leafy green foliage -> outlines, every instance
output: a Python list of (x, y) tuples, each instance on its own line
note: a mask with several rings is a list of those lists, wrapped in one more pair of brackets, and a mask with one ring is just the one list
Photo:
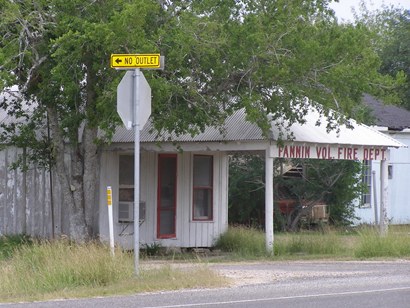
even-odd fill
[(383, 74), (387, 74), (394, 77), (400, 77), (405, 80), (398, 89), (401, 100), (401, 104), (410, 110), (410, 78), (409, 80), (410, 72), (410, 11), (404, 11), (394, 15), (393, 16), (390, 21), (391, 33), (391, 37), (382, 48), (380, 55), (382, 60), (381, 71)]
[[(296, 208), (290, 215), (282, 215), (276, 201), (275, 206), (274, 226), (276, 230), (294, 229), (298, 226), (303, 204), (309, 206), (317, 202), (329, 205), (330, 221), (336, 225), (349, 225), (356, 218), (354, 214), (354, 201), (358, 199), (362, 191), (361, 176), (361, 163), (353, 161), (319, 160), (293, 160), (287, 163), (294, 166), (302, 166), (305, 171), (300, 173), (298, 177), (286, 177), (277, 172), (274, 179), (274, 199), (278, 201), (284, 199), (290, 199), (295, 200)], [(229, 223), (234, 224), (241, 224), (259, 227), (264, 225), (265, 206), (264, 167), (264, 158), (256, 155), (236, 155), (231, 158), (230, 163), (229, 196)], [(275, 162), (275, 170), (281, 170), (281, 164), (286, 163), (278, 158)]]
[[(8, 110), (16, 117), (16, 122), (2, 127), (2, 142), (26, 147), (28, 158), (43, 159), (43, 166), (56, 166), (66, 202), (77, 215), (77, 223), (82, 223), (81, 213), (95, 203), (86, 196), (96, 196), (89, 188), (95, 186), (98, 146), (108, 141), (119, 121), (115, 105), (116, 89), (122, 74), (108, 67), (109, 57), (111, 53), (140, 53), (157, 52), (166, 57), (165, 71), (146, 71), (146, 76), (153, 92), (152, 120), (158, 131), (169, 130), (179, 134), (187, 132), (195, 134), (203, 130), (207, 125), (220, 126), (226, 117), (236, 109), (245, 108), (249, 119), (260, 126), (266, 134), (269, 125), (268, 117), (289, 119), (289, 124), (302, 120), (307, 111), (306, 99), (321, 104), (325, 114), (330, 107), (341, 111), (329, 119), (332, 128), (343, 120), (343, 114), (351, 114), (354, 105), (358, 103), (362, 93), (372, 89), (376, 80), (378, 85), (395, 81), (378, 74), (380, 61), (373, 47), (374, 33), (363, 25), (337, 25), (327, 0), (262, 1), (258, 0), (232, 1), (211, 0), (201, 1), (107, 0), (101, 1), (67, 0), (0, 1), (0, 82), (3, 90), (17, 84), (21, 98), (3, 103), (1, 107)], [(71, 153), (72, 170), (63, 167), (65, 153)], [(23, 101), (36, 103), (29, 112), (21, 107)], [(107, 139), (98, 140), (98, 128), (106, 131)]]
[[(312, 160), (301, 162), (305, 167), (305, 174), (302, 181), (289, 178), (285, 180), (285, 184), (290, 185), (292, 193), (300, 200), (307, 200), (320, 201), (329, 206), (330, 216), (330, 220), (337, 225), (350, 225), (355, 218), (354, 211), (354, 201), (358, 199), (362, 191), (361, 178), (361, 163), (355, 161), (333, 160)], [(294, 163), (298, 163), (296, 160)]]
[[(109, 53), (128, 53), (159, 52), (166, 57), (166, 70), (146, 73), (153, 90), (153, 119), (158, 129), (165, 128), (180, 133), (188, 131), (194, 134), (209, 124), (217, 126), (232, 109), (246, 107), (250, 119), (267, 129), (266, 114), (273, 113), (275, 117), (284, 116), (293, 121), (301, 121), (306, 111), (304, 104), (306, 97), (325, 106), (349, 113), (364, 91), (370, 90), (372, 80), (380, 77), (377, 73), (379, 62), (377, 55), (372, 49), (372, 34), (362, 25), (338, 25), (334, 20), (327, 1), (241, 1), (185, 1), (161, 2), (162, 6), (154, 1), (105, 1), (101, 3), (78, 1), (36, 1), (32, 2), (10, 3), (2, 9), (1, 31), (8, 40), (1, 43), (1, 55), (11, 60), (5, 62), (2, 72), (19, 72), (6, 76), (15, 78), (11, 83), (19, 83), (44, 104), (58, 107), (62, 125), (74, 141), (77, 135), (77, 129), (85, 118), (92, 125), (113, 129), (113, 124), (119, 123), (115, 111), (115, 88), (121, 75), (108, 67)], [(33, 39), (25, 42), (24, 51), (18, 50), (20, 33), (26, 25)], [(12, 31), (12, 25), (17, 20), (18, 27)], [(14, 64), (18, 58), (23, 66)]]
[(265, 200), (264, 175), (264, 157), (248, 155), (237, 155), (230, 158), (229, 179), (229, 213), (228, 217), (231, 224), (241, 224), (249, 226), (260, 226), (264, 224)]

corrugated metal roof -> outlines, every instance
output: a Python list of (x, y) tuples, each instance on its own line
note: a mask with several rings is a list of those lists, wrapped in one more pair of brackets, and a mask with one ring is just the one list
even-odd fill
[[(317, 144), (324, 144), (357, 145), (391, 147), (403, 147), (405, 145), (388, 136), (377, 131), (365, 125), (359, 124), (353, 120), (349, 121), (353, 129), (349, 128), (345, 125), (340, 125), (338, 130), (327, 131), (326, 125), (328, 121), (314, 109), (312, 107), (306, 117), (305, 124), (295, 123), (289, 127), (288, 136), (292, 136), (292, 141)], [(256, 125), (246, 120), (245, 110), (241, 109), (236, 112), (225, 120), (222, 133), (220, 129), (213, 127), (207, 127), (204, 132), (193, 137), (188, 134), (177, 136), (174, 134), (164, 134), (160, 140), (156, 138), (156, 132), (150, 132), (153, 128), (150, 122), (145, 125), (140, 135), (140, 142), (156, 142), (161, 140), (165, 141), (180, 142), (209, 142), (248, 141), (267, 140), (263, 136), (260, 128)], [(134, 142), (133, 130), (128, 131), (123, 127), (119, 127), (116, 132), (113, 138), (112, 142)], [(281, 132), (277, 124), (281, 122), (272, 122), (270, 140), (276, 141)]]
[[(140, 142), (157, 142), (161, 140), (165, 141), (184, 142), (198, 142), (231, 141), (259, 140), (263, 140), (262, 132), (260, 128), (256, 125), (247, 121), (246, 120), (245, 110), (242, 109), (237, 111), (227, 118), (223, 126), (219, 128), (217, 127), (206, 127), (204, 131), (195, 136), (191, 136), (190, 134), (177, 135), (173, 133), (163, 133), (159, 139), (157, 136), (157, 131), (153, 130), (152, 124), (149, 120), (140, 133)], [(118, 127), (113, 137), (113, 142), (134, 142), (134, 137), (133, 130), (127, 130), (122, 126)]]

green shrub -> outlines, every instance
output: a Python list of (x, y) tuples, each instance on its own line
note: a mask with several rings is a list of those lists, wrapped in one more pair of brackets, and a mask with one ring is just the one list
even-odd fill
[(6, 259), (11, 257), (15, 251), (15, 250), (20, 248), (23, 246), (32, 244), (32, 240), (30, 236), (22, 234), (23, 235), (13, 235), (1, 236), (0, 239), (0, 260), (2, 259)]

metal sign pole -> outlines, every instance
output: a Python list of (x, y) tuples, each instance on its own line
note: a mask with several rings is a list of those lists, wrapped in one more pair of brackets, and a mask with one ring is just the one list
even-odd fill
[(144, 125), (148, 119), (151, 113), (151, 89), (139, 68), (164, 70), (164, 57), (159, 54), (111, 54), (111, 67), (118, 69), (126, 69), (127, 72), (122, 79), (117, 88), (117, 111), (126, 128), (130, 130), (133, 126), (134, 132), (134, 226), (134, 257), (135, 275), (139, 276), (139, 243), (140, 237), (139, 231), (140, 217), (139, 218), (140, 205), (140, 125)]
[(140, 164), (140, 132), (138, 114), (139, 116), (139, 99), (138, 90), (140, 75), (140, 69), (138, 68), (134, 70), (133, 79), (133, 101), (134, 111), (133, 115), (134, 137), (134, 259), (135, 275), (138, 276), (139, 274), (139, 201), (140, 197), (139, 196)]

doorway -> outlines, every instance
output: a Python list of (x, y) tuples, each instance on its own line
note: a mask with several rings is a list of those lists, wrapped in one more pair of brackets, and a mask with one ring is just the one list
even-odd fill
[(176, 238), (176, 202), (177, 180), (177, 154), (160, 154), (158, 157), (158, 185), (157, 208), (157, 238)]

